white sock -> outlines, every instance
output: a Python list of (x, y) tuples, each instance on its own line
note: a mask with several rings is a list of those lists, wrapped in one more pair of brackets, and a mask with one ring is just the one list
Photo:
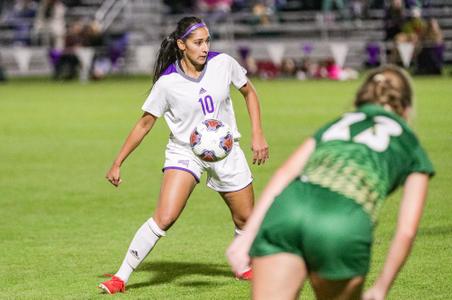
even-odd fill
[(156, 244), (159, 238), (166, 235), (165, 231), (159, 228), (158, 226), (152, 218), (150, 218), (139, 228), (134, 237), (129, 247), (125, 257), (121, 266), (117, 273), (114, 275), (121, 278), (126, 284), (131, 274), (145, 258)]
[[(238, 229), (237, 226), (234, 231), (234, 237), (238, 237), (238, 236), (242, 235), (243, 231), (242, 229)], [(246, 269), (241, 273), (243, 273), (248, 272), (246, 271), (250, 270), (251, 267), (248, 265)]]

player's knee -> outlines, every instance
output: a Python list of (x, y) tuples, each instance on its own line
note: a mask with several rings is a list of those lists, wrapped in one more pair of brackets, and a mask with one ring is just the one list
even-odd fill
[(247, 221), (248, 217), (249, 216), (239, 215), (241, 216), (234, 215), (233, 218), (233, 220), (235, 224), (238, 229), (243, 229)]
[(349, 280), (348, 287), (352, 289), (358, 288), (359, 287), (363, 285), (364, 281), (364, 277), (363, 277), (359, 276), (361, 277), (356, 277)]
[(156, 215), (153, 217), (155, 221), (159, 228), (165, 231), (169, 229), (174, 223), (176, 221), (176, 217), (173, 216), (169, 214), (158, 214), (160, 215)]

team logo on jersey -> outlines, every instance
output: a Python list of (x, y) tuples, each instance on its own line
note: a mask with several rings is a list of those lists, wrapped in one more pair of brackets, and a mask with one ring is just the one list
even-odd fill
[(208, 131), (214, 131), (223, 126), (223, 124), (217, 120), (213, 119), (208, 119), (203, 122), (205, 126), (206, 126)]
[(199, 94), (204, 94), (202, 93), (208, 92), (203, 88), (201, 88), (199, 92)]

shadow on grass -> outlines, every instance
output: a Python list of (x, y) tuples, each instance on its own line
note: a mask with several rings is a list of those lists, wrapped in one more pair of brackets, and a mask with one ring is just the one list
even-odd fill
[(438, 226), (430, 227), (420, 228), (418, 232), (418, 236), (429, 236), (444, 235), (448, 235), (452, 234), (452, 225), (444, 225), (442, 226)]
[[(128, 288), (138, 288), (148, 286), (152, 286), (169, 283), (185, 277), (188, 279), (193, 275), (203, 275), (211, 277), (220, 277), (233, 278), (233, 274), (226, 265), (203, 263), (180, 262), (158, 261), (153, 261), (155, 262), (143, 263), (137, 270), (137, 272), (148, 272), (152, 274), (152, 276), (149, 281), (142, 282), (128, 285)], [(192, 286), (205, 287), (213, 285), (218, 285), (218, 282), (214, 282), (203, 280), (195, 280), (197, 281), (190, 280), (189, 282), (185, 281), (180, 283), (181, 286)]]

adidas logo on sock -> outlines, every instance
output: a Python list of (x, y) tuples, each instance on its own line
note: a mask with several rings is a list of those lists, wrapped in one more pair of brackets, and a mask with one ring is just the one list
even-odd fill
[(131, 249), (130, 252), (135, 258), (139, 260), (140, 258), (138, 254), (138, 251), (136, 250)]

